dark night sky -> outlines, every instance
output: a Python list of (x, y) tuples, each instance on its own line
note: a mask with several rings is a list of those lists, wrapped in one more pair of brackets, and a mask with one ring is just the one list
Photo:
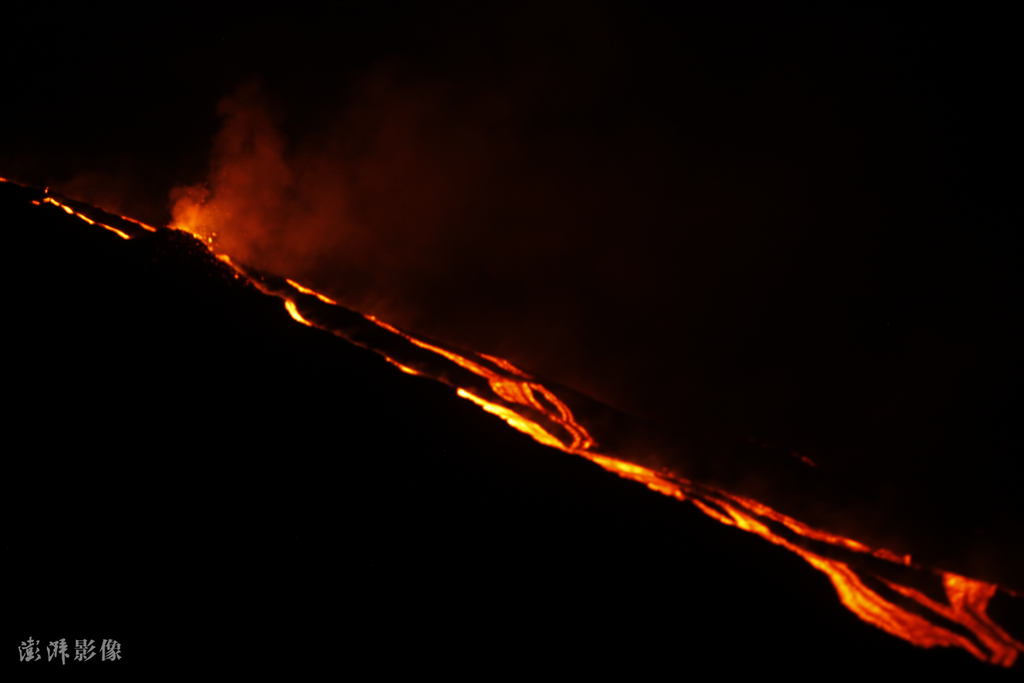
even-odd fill
[(22, 11), (4, 17), (0, 174), (160, 224), (170, 220), (170, 188), (206, 181), (221, 99), (256, 81), (261, 91), (239, 106), (267, 114), (289, 172), (310, 190), (282, 189), (275, 214), (288, 231), (252, 234), (256, 260), (332, 292), (347, 304), (429, 335), (503, 356), (630, 412), (691, 432), (715, 449), (756, 438), (849, 474), (865, 490), (863, 505), (902, 515), (902, 497), (924, 505), (931, 533), (947, 533), (965, 513), (949, 497), (984, 508), (968, 518), (979, 548), (1019, 541), (1020, 504), (1006, 502), (1017, 485), (1022, 409), (1019, 369), (1019, 154), (1010, 21), (949, 6), (904, 14), (837, 9), (828, 14), (750, 12), (734, 5), (712, 16), (593, 3), (525, 3), (484, 10), (475, 4), (370, 4), (241, 11), (170, 5), (135, 21), (114, 10)]

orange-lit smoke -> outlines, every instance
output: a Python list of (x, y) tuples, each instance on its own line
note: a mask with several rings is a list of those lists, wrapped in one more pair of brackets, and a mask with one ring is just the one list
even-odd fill
[(208, 182), (172, 190), (173, 226), (193, 233), (220, 253), (226, 253), (243, 262), (304, 281), (316, 282), (321, 290), (344, 293), (343, 302), (355, 308), (393, 315), (400, 302), (416, 305), (408, 294), (424, 287), (435, 287), (452, 261), (445, 244), (458, 225), (458, 185), (468, 183), (474, 172), (486, 164), (471, 164), (461, 171), (423, 141), (431, 135), (418, 129), (425, 105), (420, 94), (366, 93), (362, 104), (347, 112), (333, 129), (290, 145), (258, 88), (253, 82), (222, 101), (217, 110), (225, 122), (214, 143)]
[(262, 254), (286, 249), (300, 249), (302, 234), (296, 234), (294, 218), (305, 218), (301, 203), (289, 202), (289, 193), (295, 191), (294, 175), (285, 156), (285, 142), (259, 101), (255, 84), (220, 102), (218, 113), (226, 120), (213, 149), (209, 184), (175, 188), (172, 192), (174, 226), (191, 232), (208, 244), (217, 243), (217, 249), (249, 263), (263, 263), (266, 259)]
[[(556, 263), (576, 250), (570, 234), (585, 219), (569, 215), (580, 199), (546, 186), (566, 172), (552, 167), (542, 179), (534, 167), (544, 167), (543, 159), (525, 160), (515, 129), (518, 115), (508, 96), (490, 93), (466, 94), (439, 83), (399, 84), (381, 71), (366, 77), (346, 108), (321, 131), (292, 139), (285, 134), (288, 122), (275, 115), (256, 84), (247, 84), (219, 104), (223, 125), (214, 142), (207, 182), (175, 188), (171, 193), (173, 224), (242, 262), (306, 282), (345, 305), (445, 339), (501, 353), (501, 342), (515, 337), (506, 330), (528, 316), (541, 316), (545, 322), (520, 325), (520, 337), (540, 328), (566, 336), (575, 319), (569, 311), (578, 294), (551, 285), (561, 279)], [(518, 293), (517, 300), (493, 298), (495, 290)], [(590, 261), (576, 261), (588, 270)]]

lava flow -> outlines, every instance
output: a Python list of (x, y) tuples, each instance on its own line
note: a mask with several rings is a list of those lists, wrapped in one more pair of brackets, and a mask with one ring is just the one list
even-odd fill
[[(586, 458), (618, 476), (642, 483), (654, 491), (691, 503), (716, 521), (757, 535), (796, 554), (829, 577), (843, 605), (864, 621), (920, 647), (959, 647), (985, 662), (1010, 667), (1024, 650), (1024, 646), (986, 615), (990, 600), (1000, 591), (1014, 595), (994, 584), (916, 565), (911, 558), (808, 526), (757, 501), (683, 477), (679, 473), (643, 466), (630, 451), (602, 445), (606, 439), (596, 422), (589, 424), (578, 407), (597, 403), (568, 390), (536, 379), (504, 359), (462, 350), (418, 337), (369, 315), (359, 314), (299, 283), (259, 271), (222, 254), (216, 257), (266, 294), (281, 298), (290, 317), (305, 325), (322, 329), (376, 352), (405, 373), (429, 378), (452, 386), (458, 394), (544, 445)], [(44, 210), (61, 210), (128, 240), (141, 237), (157, 229), (125, 217), (114, 217), (78, 203), (43, 195), (31, 202)], [(212, 242), (193, 226), (181, 224), (170, 227), (199, 235), (202, 243), (212, 250)]]

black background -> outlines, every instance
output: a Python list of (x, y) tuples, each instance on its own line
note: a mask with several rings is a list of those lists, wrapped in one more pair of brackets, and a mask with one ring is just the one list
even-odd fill
[[(353, 98), (351, 85), (380, 64), (392, 65), (406, 82), (435, 79), (469, 89), (505, 86), (524, 111), (516, 139), (532, 150), (569, 136), (607, 167), (630, 162), (610, 183), (637, 178), (616, 194), (568, 154), (567, 206), (585, 217), (567, 233), (590, 245), (580, 262), (598, 262), (624, 245), (607, 281), (568, 260), (558, 245), (528, 263), (543, 276), (538, 291), (478, 272), (472, 281), (432, 280), (395, 322), (509, 358), (634, 413), (699, 432), (710, 448), (730, 449), (752, 437), (847, 473), (861, 492), (851, 515), (898, 550), (930, 546), (939, 565), (1021, 587), (1019, 288), (1014, 227), (1019, 226), (1019, 147), (1011, 125), (1015, 61), (1006, 20), (949, 5), (918, 12), (753, 13), (736, 5), (713, 16), (638, 10), (607, 4), (518, 5), (486, 11), (472, 5), (376, 3), (263, 10), (172, 5), (135, 17), (115, 9), (5, 11), (0, 119), (0, 176), (48, 186), (159, 225), (167, 221), (169, 187), (204, 180), (219, 98), (258, 76), (292, 140), (319, 129)], [(105, 572), (174, 584), (160, 604), (121, 598), (108, 620), (118, 630), (142, 613), (214, 597), (195, 541), (176, 556), (173, 536), (216, 520), (203, 538), (229, 591), (224, 603), (240, 625), (265, 605), (283, 653), (287, 620), (365, 634), (430, 631), (448, 590), (464, 581), (514, 583), (520, 571), (547, 596), (572, 592), (571, 611), (617, 599), (604, 582), (621, 571), (667, 607), (593, 622), (665, 652), (703, 632), (690, 651), (724, 652), (761, 639), (788, 602), (747, 610), (789, 574), (758, 584), (748, 559), (705, 568), (743, 567), (728, 609), (717, 608), (718, 591), (693, 611), (716, 625), (699, 630), (682, 615), (703, 577), (675, 578), (675, 571), (748, 540), (652, 551), (704, 524), (624, 482), (612, 482), (524, 442), (457, 400), (427, 421), (414, 391), (443, 402), (441, 388), (385, 390), (377, 374), (360, 386), (345, 373), (369, 373), (361, 356), (334, 376), (321, 369), (343, 351), (334, 343), (319, 356), (287, 346), (316, 338), (273, 311), (269, 325), (287, 340), (262, 342), (235, 300), (205, 314), (209, 294), (178, 302), (172, 286), (124, 287), (114, 264), (101, 267), (60, 240), (5, 248), (21, 304), (15, 325), (36, 330), (15, 375), (47, 377), (30, 383), (31, 433), (83, 476), (58, 474), (81, 517), (45, 484), (46, 459), (34, 455), (31, 478), (49, 512), (22, 496), (12, 519), (35, 512), (33, 548), (53, 547), (22, 577), (24, 606), (39, 594), (75, 593), (74, 569), (95, 560), (92, 592), (75, 616), (90, 633)], [(111, 535), (103, 552), (86, 551), (105, 525), (155, 519), (136, 563)], [(541, 486), (533, 524), (519, 520), (482, 481), (500, 481), (506, 493)], [(557, 330), (533, 312), (541, 290), (583, 312)], [(156, 485), (105, 497), (97, 449), (110, 451), (122, 485), (141, 478)], [(303, 607), (281, 597), (253, 598), (283, 564)], [(638, 498), (636, 517), (587, 488), (587, 475)], [(857, 634), (865, 630), (835, 602), (823, 576), (808, 610), (830, 609)], [(507, 520), (530, 560), (509, 559), (494, 520)], [(197, 605), (195, 627), (173, 618), (167, 637), (199, 639), (206, 611)], [(479, 612), (462, 611), (450, 640), (479, 635)], [(327, 558), (345, 565), (323, 615), (309, 611), (335, 575)], [(203, 513), (238, 477), (242, 491), (212, 517)], [(790, 662), (795, 650), (771, 639), (756, 652)], [(172, 495), (201, 485), (205, 472), (211, 482), (193, 507)], [(330, 292), (345, 288), (323, 267), (307, 275)], [(337, 519), (352, 519), (353, 541), (339, 551)], [(851, 650), (825, 631), (832, 664)], [(489, 554), (464, 541), (467, 534), (502, 545)], [(311, 651), (318, 636), (305, 626), (293, 637)], [(580, 547), (567, 543), (577, 529), (565, 520), (587, 520)], [(301, 448), (291, 446), (290, 419), (307, 432)], [(649, 207), (635, 225), (619, 221), (639, 204)], [(458, 528), (436, 544), (424, 528)], [(347, 452), (343, 473), (321, 454)], [(730, 207), (723, 218), (700, 218), (706, 207)], [(248, 557), (278, 558), (250, 574)], [(459, 426), (446, 430), (436, 423), (449, 409)], [(612, 527), (625, 545), (600, 547)], [(277, 487), (288, 514), (267, 505)], [(243, 530), (225, 548), (235, 513)], [(608, 655), (597, 635), (583, 649)], [(127, 281), (155, 277), (139, 264)], [(435, 573), (420, 557), (446, 557)], [(593, 511), (573, 496), (601, 498)], [(492, 434), (481, 448), (472, 428)], [(635, 138), (644, 153), (622, 152)], [(602, 567), (584, 582), (581, 567)], [(337, 414), (359, 414), (338, 428)], [(104, 401), (96, 386), (116, 387)]]

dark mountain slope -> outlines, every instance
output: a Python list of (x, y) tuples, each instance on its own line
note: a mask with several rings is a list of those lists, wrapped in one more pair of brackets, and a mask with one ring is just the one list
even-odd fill
[[(0, 213), (8, 287), (7, 454), (5, 471), (7, 586), (3, 606), (10, 653), (15, 641), (116, 638), (123, 646), (122, 662), (70, 662), (65, 666), (144, 679), (167, 670), (198, 674), (223, 667), (255, 672), (277, 667), (294, 679), (372, 670), (492, 672), (512, 668), (650, 672), (653, 668), (684, 677), (712, 667), (729, 672), (859, 672), (881, 675), (1005, 677), (1013, 673), (978, 663), (962, 651), (917, 649), (864, 624), (839, 604), (829, 580), (795, 556), (577, 458), (538, 445), (455, 395), (450, 388), (401, 373), (373, 354), (292, 321), (278, 301), (243, 283), (189, 235), (165, 230), (127, 241), (48, 206), (30, 205), (28, 190), (0, 183)], [(44, 661), (10, 664), (21, 674), (57, 667)], [(1001, 623), (1020, 628), (1008, 612)], [(997, 599), (991, 611), (1010, 609)]]

